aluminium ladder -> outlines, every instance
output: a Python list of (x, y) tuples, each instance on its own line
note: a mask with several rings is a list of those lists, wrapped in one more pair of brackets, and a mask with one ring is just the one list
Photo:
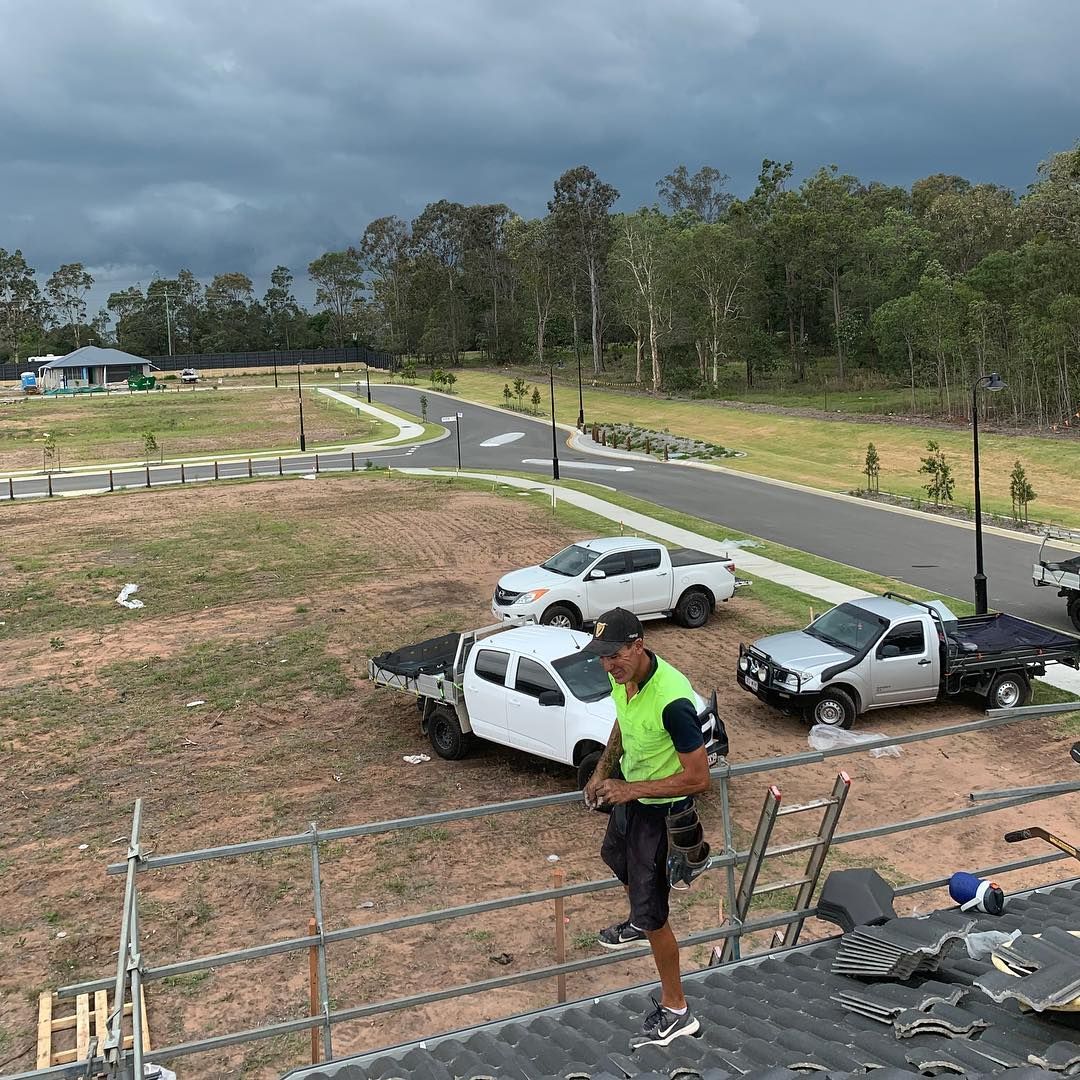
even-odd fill
[[(772, 784), (768, 789), (759, 820), (749, 851), (730, 921), (737, 927), (745, 922), (754, 897), (790, 889), (797, 889), (792, 911), (799, 911), (809, 907), (850, 788), (850, 779), (845, 772), (838, 772), (831, 795), (783, 808), (780, 788)], [(781, 817), (819, 810), (823, 811), (817, 834), (812, 838), (795, 841), (770, 848), (769, 844), (776, 821)], [(806, 868), (800, 877), (758, 885), (760, 870), (766, 859), (802, 852), (808, 852)], [(739, 939), (737, 935), (725, 939), (722, 945), (714, 947), (709, 966), (740, 959)], [(796, 945), (806, 918), (799, 918), (774, 933), (771, 948)]]

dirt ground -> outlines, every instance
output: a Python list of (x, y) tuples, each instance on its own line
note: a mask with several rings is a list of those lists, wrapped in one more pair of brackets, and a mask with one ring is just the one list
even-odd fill
[[(345, 478), (316, 485), (299, 480), (215, 488), (214, 512), (304, 520), (341, 542), (341, 567), (320, 566), (300, 589), (291, 578), (235, 602), (68, 630), (62, 651), (49, 648), (51, 627), (8, 627), (0, 655), (0, 686), (22, 689), (16, 716), (0, 708), (0, 952), (0, 1072), (32, 1067), (38, 991), (114, 973), (122, 882), (104, 868), (123, 857), (134, 798), (143, 798), (144, 846), (160, 854), (304, 831), (312, 820), (329, 828), (571, 790), (571, 770), (483, 743), (464, 762), (442, 762), (420, 734), (413, 701), (365, 680), (367, 653), (456, 628), (484, 624), (495, 578), (589, 533), (580, 520), (561, 520), (526, 498), (432, 488), (421, 482)], [(322, 870), (327, 927), (333, 929), (544, 888), (552, 883), (554, 854), (571, 884), (608, 877), (597, 854), (606, 818), (576, 805), (425, 827), (323, 845)], [(734, 783), (731, 809), (744, 847), (770, 782), (781, 786), (785, 804), (828, 792), (839, 764), (853, 781), (843, 831), (963, 807), (970, 791), (1067, 780), (1072, 769), (1060, 718), (907, 746), (898, 758), (855, 754), (826, 765), (763, 773)], [(151, 966), (304, 934), (312, 907), (309, 857), (303, 848), (153, 871), (138, 878), (143, 960)], [(330, 947), (329, 976), (333, 1008), (363, 1005), (553, 964), (552, 906), (530, 905), (358, 939)], [(308, 999), (307, 957), (296, 954), (154, 982), (148, 988), (151, 1042), (163, 1046), (303, 1015)], [(805, 750), (807, 729), (739, 691), (732, 678), (739, 640), (778, 628), (751, 588), (723, 607), (702, 631), (650, 624), (649, 644), (680, 667), (703, 693), (716, 686), (736, 763)], [(1050, 849), (1004, 845), (1006, 830), (1036, 823), (1075, 839), (1080, 830), (1074, 800), (1059, 799), (948, 825), (835, 848), (832, 866), (872, 865), (894, 881), (918, 881)], [(45, 531), (76, 536), (183, 535), (205, 506), (206, 493), (180, 490), (14, 507), (4, 521), (9, 553)], [(336, 1055), (374, 1048), (554, 1003), (556, 986), (550, 979), (335, 1026)], [(202, 693), (190, 652), (206, 647), (266, 673), (293, 671), (289, 649), (316, 624), (327, 631), (327, 657), (305, 659), (320, 675), (290, 683), (288, 695)], [(172, 1062), (182, 1077), (275, 1077), (303, 1060), (310, 1038), (295, 1035)], [(566, 951), (571, 960), (601, 953), (591, 940), (597, 929), (625, 917), (619, 894), (609, 890), (566, 901)], [(713, 872), (672, 903), (672, 923), (680, 936), (717, 925), (723, 877)], [(979, 717), (970, 707), (951, 705), (881, 713), (864, 727), (896, 734)], [(621, 962), (567, 978), (570, 999), (651, 979), (648, 961)], [(121, 685), (110, 667), (117, 657), (167, 674), (156, 681)], [(1007, 877), (1010, 889), (1070, 876), (1069, 865), (1050, 865)], [(715, 790), (703, 800), (707, 833), (719, 842), (719, 802)], [(814, 815), (794, 815), (773, 839), (806, 835)], [(683, 953), (688, 969), (707, 964), (706, 947)], [(55, 693), (78, 705), (57, 724)], [(941, 892), (914, 898), (923, 911), (947, 901)], [(419, 752), (433, 759), (413, 766), (402, 758)], [(325, 664), (334, 664), (341, 684), (326, 681)], [(811, 921), (810, 936), (831, 931)]]

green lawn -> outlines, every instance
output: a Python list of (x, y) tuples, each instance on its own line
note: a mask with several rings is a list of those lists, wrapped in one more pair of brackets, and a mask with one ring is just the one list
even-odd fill
[[(838, 420), (756, 413), (707, 402), (665, 398), (636, 393), (585, 388), (584, 403), (586, 422), (632, 423), (655, 430), (667, 430), (744, 451), (746, 458), (722, 460), (725, 468), (790, 481), (830, 491), (848, 492), (865, 483), (862, 466), (868, 442), (875, 443), (881, 458), (880, 489), (925, 500), (919, 468), (929, 438), (940, 443), (956, 479), (955, 502), (970, 507), (973, 495), (971, 431), (963, 428), (942, 430), (905, 424)], [(1080, 444), (1070, 437), (1002, 435), (980, 435), (981, 479), (984, 510), (1007, 516), (1010, 512), (1009, 477), (1014, 461), (1021, 460), (1039, 497), (1030, 506), (1031, 517), (1069, 527), (1080, 527), (1080, 488), (1062, 480), (1080, 473)], [(502, 389), (514, 376), (467, 369), (457, 372), (456, 394), (484, 404), (504, 406)], [(556, 386), (556, 417), (562, 423), (575, 424), (578, 412), (576, 386)], [(540, 411), (549, 408), (547, 387), (534, 373), (529, 386), (538, 385), (545, 400)]]
[[(296, 390), (268, 388), (34, 399), (0, 410), (0, 470), (42, 468), (44, 435), (51, 432), (57, 443), (59, 458), (44, 463), (54, 469), (101, 462), (141, 460), (144, 453), (143, 432), (153, 432), (158, 446), (154, 459), (218, 453), (229, 454), (295, 448), (298, 440), (299, 418)], [(397, 428), (305, 387), (304, 400), (305, 431), (309, 447), (378, 440), (395, 435)]]

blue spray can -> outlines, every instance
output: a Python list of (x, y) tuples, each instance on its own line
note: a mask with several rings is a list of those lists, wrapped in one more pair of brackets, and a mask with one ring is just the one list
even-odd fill
[(996, 883), (965, 872), (957, 872), (950, 877), (949, 890), (951, 898), (960, 906), (961, 910), (977, 910), (991, 915), (1000, 916), (1004, 910), (1004, 892)]

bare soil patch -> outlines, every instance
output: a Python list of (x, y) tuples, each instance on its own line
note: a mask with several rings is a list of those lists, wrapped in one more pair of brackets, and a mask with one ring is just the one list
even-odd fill
[[(32, 1044), (38, 990), (114, 971), (122, 885), (103, 868), (123, 856), (134, 798), (144, 799), (144, 845), (162, 853), (331, 827), (570, 790), (571, 770), (483, 744), (464, 762), (440, 761), (420, 734), (412, 700), (365, 682), (366, 658), (373, 652), (455, 628), (483, 624), (496, 576), (591, 533), (579, 520), (556, 517), (527, 500), (420, 482), (356, 476), (311, 483), (298, 480), (12, 507), (6, 572), (12, 590), (47, 587), (54, 569), (16, 570), (9, 554), (67, 540), (84, 581), (35, 626), (4, 599), (0, 686), (16, 688), (17, 709), (0, 711), (0, 753), (6, 780), (0, 793), (0, 1025), (14, 1054)], [(609, 876), (597, 854), (606, 818), (576, 806), (475, 820), (326, 845), (321, 853), (328, 929), (543, 888), (552, 880), (551, 853), (573, 883)], [(898, 759), (855, 755), (824, 765), (753, 777), (734, 785), (732, 803), (740, 840), (745, 844), (770, 781), (792, 802), (827, 791), (839, 766), (853, 778), (844, 830), (961, 807), (972, 789), (1042, 783), (1069, 777), (1068, 740), (1046, 721), (907, 747)], [(139, 877), (144, 959), (152, 965), (305, 933), (312, 904), (308, 854), (299, 849), (153, 872)], [(330, 950), (331, 993), (335, 1007), (380, 1001), (553, 963), (552, 912), (546, 905), (525, 907), (359, 939)], [(803, 722), (778, 715), (738, 689), (732, 678), (739, 640), (775, 628), (775, 618), (749, 591), (721, 609), (704, 630), (688, 632), (663, 622), (649, 626), (649, 645), (683, 669), (701, 691), (717, 686), (737, 762), (804, 750)], [(150, 985), (150, 1030), (158, 1046), (268, 1023), (306, 1011), (307, 957), (297, 954)], [(1038, 823), (1073, 838), (1080, 832), (1073, 803), (1057, 800), (925, 831), (837, 848), (835, 865), (871, 864), (895, 879), (917, 880), (1006, 861), (1019, 853), (1000, 839), (1007, 829)], [(342, 1055), (553, 1003), (554, 985), (546, 981), (336, 1027), (335, 1052)], [(183, 1077), (271, 1077), (302, 1061), (309, 1039), (303, 1034), (182, 1061)], [(567, 901), (567, 949), (572, 958), (597, 954), (590, 935), (624, 915), (620, 894), (613, 890)], [(679, 934), (716, 926), (723, 878), (712, 873), (672, 905)], [(955, 705), (885, 712), (864, 726), (897, 733), (978, 717), (977, 712)], [(571, 998), (654, 978), (649, 962), (622, 962), (568, 979)], [(144, 612), (92, 616), (112, 603), (120, 554), (146, 573)], [(159, 570), (145, 560), (149, 536), (199, 551), (207, 577), (195, 588), (163, 549)], [(1010, 888), (1067, 876), (1064, 866), (1050, 866), (1008, 878)], [(719, 841), (719, 801), (714, 792), (703, 800), (707, 831)], [(254, 523), (303, 524), (302, 531), (253, 536)], [(304, 545), (305, 573), (281, 554), (284, 544)], [(208, 525), (224, 517), (237, 523), (232, 545)], [(701, 948), (684, 954), (689, 968), (708, 962)], [(422, 751), (434, 759), (414, 767), (401, 759)], [(33, 1064), (25, 1052), (6, 1063), (11, 1070)], [(924, 910), (945, 900), (941, 893), (915, 901)], [(191, 537), (214, 536), (212, 557)]]

